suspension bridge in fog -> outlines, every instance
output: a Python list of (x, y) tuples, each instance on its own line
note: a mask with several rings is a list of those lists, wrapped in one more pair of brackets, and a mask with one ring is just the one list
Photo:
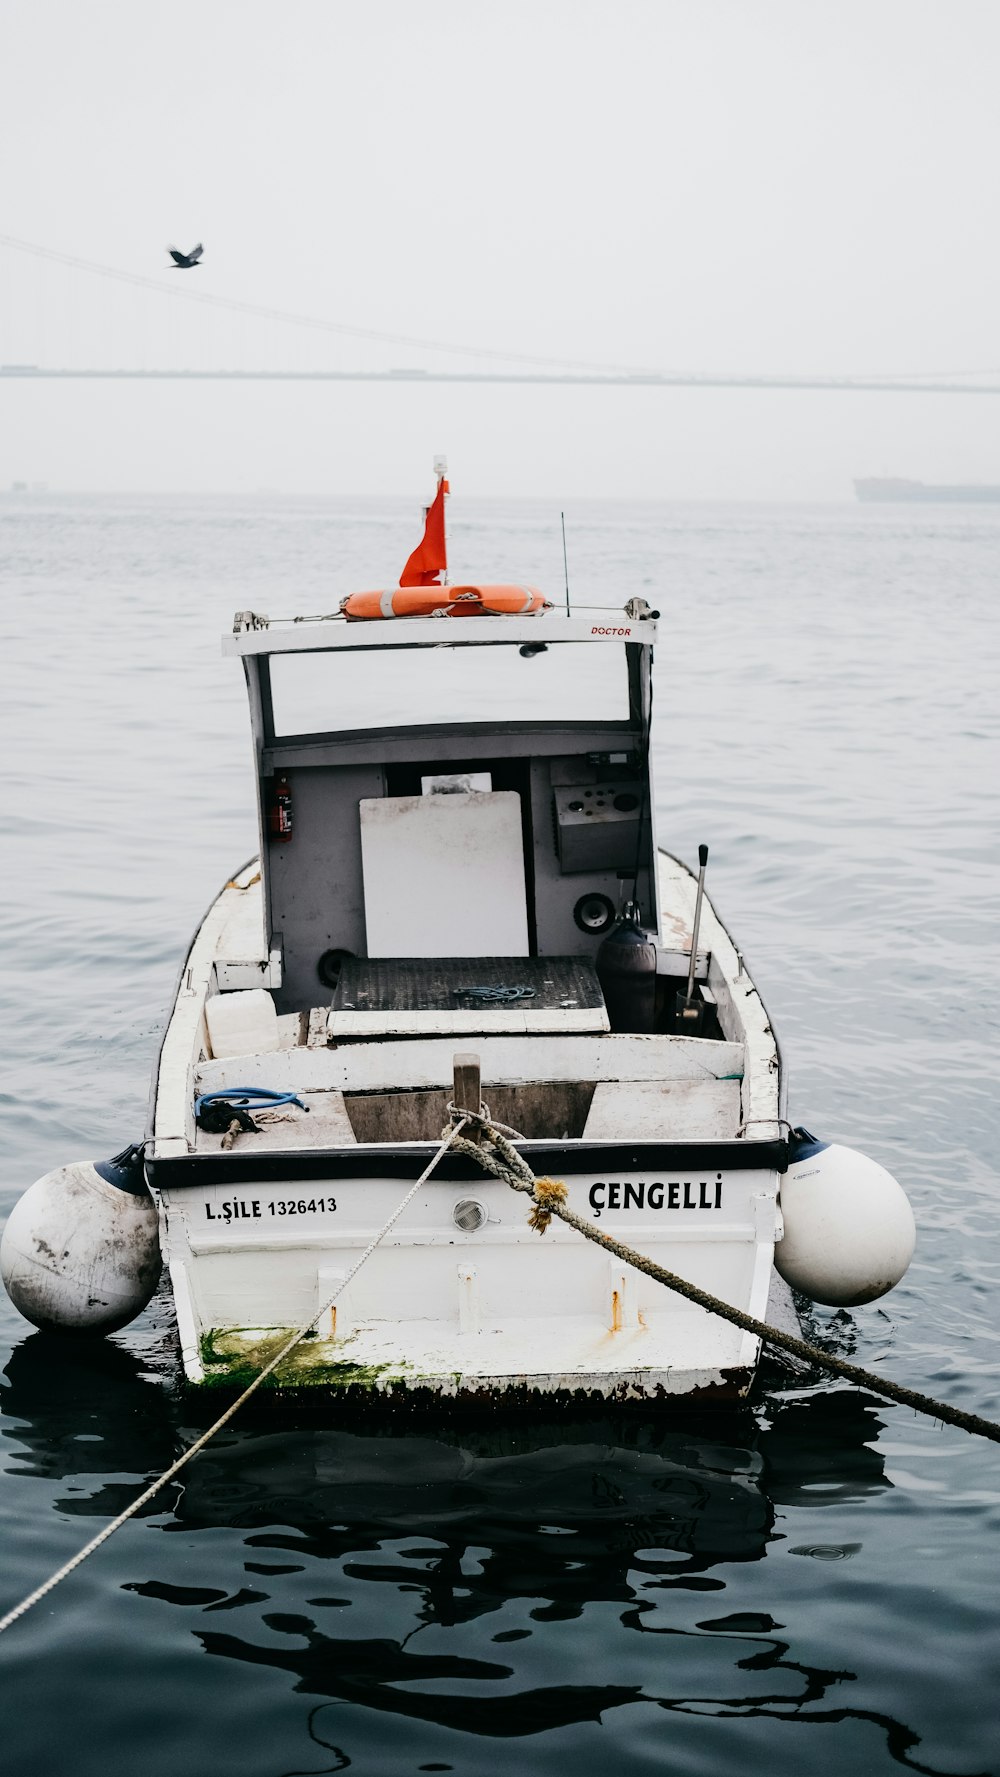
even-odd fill
[(504, 384), (555, 386), (598, 386), (665, 387), (685, 389), (733, 389), (1000, 395), (1000, 384), (941, 380), (905, 380), (897, 378), (688, 374), (659, 372), (630, 373), (498, 371), (488, 372), (471, 370), (443, 371), (417, 368), (363, 369), (277, 369), (70, 367), (0, 364), (0, 380), (49, 380), (289, 382)]
[[(126, 382), (239, 382), (515, 385), (958, 395), (1000, 395), (1000, 369), (913, 373), (799, 374), (675, 371), (610, 363), (590, 363), (417, 337), (274, 308), (171, 281), (168, 267), (159, 279), (0, 234), (0, 253), (5, 255), (0, 312), (0, 382), (87, 381)], [(388, 346), (431, 355), (428, 365), (344, 364), (331, 366), (301, 361), (302, 341), (318, 335), (336, 336), (383, 357)], [(248, 359), (273, 346), (276, 337), (283, 341), (285, 363), (222, 363), (223, 355), (241, 350)], [(145, 362), (153, 354), (184, 355), (187, 362)], [(72, 362), (83, 356), (111, 358), (105, 362)], [(246, 341), (249, 323), (256, 323), (252, 348)], [(295, 343), (292, 363), (286, 345), (290, 337)]]

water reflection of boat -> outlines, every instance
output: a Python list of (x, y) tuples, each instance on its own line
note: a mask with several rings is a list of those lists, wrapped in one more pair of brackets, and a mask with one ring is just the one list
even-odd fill
[[(419, 1531), (454, 1543), (460, 1554), (467, 1542), (490, 1545), (491, 1595), (519, 1582), (502, 1570), (504, 1549), (549, 1551), (557, 1534), (573, 1535), (575, 1579), (567, 1574), (559, 1595), (578, 1589), (581, 1599), (594, 1594), (595, 1566), (611, 1562), (619, 1585), (638, 1540), (691, 1557), (753, 1559), (763, 1554), (770, 1518), (761, 1485), (762, 1459), (746, 1446), (705, 1444), (644, 1429), (628, 1442), (623, 1425), (580, 1426), (580, 1437), (566, 1437), (566, 1426), (535, 1424), (530, 1439), (506, 1449), (507, 1437), (463, 1431), (460, 1441), (313, 1430), (288, 1438), (266, 1431), (242, 1442), (236, 1462), (231, 1451), (212, 1453), (186, 1487), (181, 1516), (199, 1527), (219, 1521), (220, 1501), (226, 1523), (253, 1530), (277, 1523), (292, 1524), (321, 1550), (335, 1555), (357, 1547), (359, 1530), (367, 1543)], [(469, 1583), (456, 1567), (456, 1581), (466, 1591)]]
[[(821, 1712), (846, 1676), (798, 1661), (781, 1627), (767, 1611), (734, 1608), (726, 1595), (738, 1567), (764, 1559), (775, 1531), (771, 1475), (784, 1504), (814, 1499), (820, 1473), (823, 1501), (859, 1496), (888, 1485), (874, 1441), (882, 1425), (874, 1404), (856, 1395), (836, 1394), (778, 1404), (760, 1448), (610, 1419), (598, 1423), (531, 1425), (526, 1437), (503, 1429), (433, 1438), (312, 1431), (290, 1440), (259, 1431), (193, 1471), (178, 1512), (188, 1529), (238, 1524), (246, 1533), (248, 1583), (268, 1589), (268, 1602), (241, 1604), (242, 1592), (201, 1609), (191, 1629), (207, 1654), (257, 1671), (282, 1672), (311, 1700), (310, 1731), (319, 1744), (340, 1751), (360, 1735), (367, 1750), (394, 1741), (396, 1720), (431, 1760), (455, 1734), (509, 1740), (606, 1720), (609, 1710), (654, 1705), (671, 1712), (766, 1716), (809, 1705)], [(566, 1658), (551, 1660), (553, 1646), (582, 1648), (566, 1683)], [(387, 1632), (365, 1633), (373, 1603)], [(180, 1603), (151, 1582), (145, 1595)]]
[[(877, 1444), (884, 1408), (856, 1392), (834, 1390), (770, 1401), (767, 1425), (710, 1437), (622, 1415), (447, 1428), (432, 1438), (399, 1427), (282, 1430), (260, 1420), (214, 1444), (191, 1467), (170, 1515), (155, 1506), (139, 1540), (113, 1545), (102, 1559), (118, 1563), (117, 1584), (168, 1615), (157, 1638), (161, 1670), (186, 1659), (190, 1640), (226, 1670), (232, 1699), (258, 1698), (265, 1677), (304, 1699), (312, 1742), (354, 1763), (362, 1751), (371, 1769), (389, 1769), (402, 1732), (412, 1768), (452, 1763), (456, 1745), (579, 1730), (616, 1710), (657, 1708), (674, 1716), (793, 1719), (799, 1727), (851, 1717), (906, 1754), (920, 1736), (891, 1716), (854, 1706), (842, 1687), (853, 1673), (821, 1668), (762, 1604), (772, 1600), (740, 1584), (739, 1571), (766, 1558), (775, 1536), (775, 1508), (837, 1506), (888, 1486)], [(17, 1348), (3, 1376), (3, 1411), (26, 1477), (69, 1484), (53, 1509), (102, 1518), (176, 1447), (178, 1402), (140, 1359), (104, 1343), (75, 1347), (60, 1367), (45, 1361), (49, 1341), (36, 1335)], [(126, 1685), (149, 1665), (145, 1642), (119, 1676)], [(832, 1542), (796, 1551), (831, 1558), (851, 1551)]]

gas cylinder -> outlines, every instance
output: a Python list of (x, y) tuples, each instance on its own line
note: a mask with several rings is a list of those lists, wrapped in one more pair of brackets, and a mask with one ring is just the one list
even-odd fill
[(602, 942), (597, 952), (595, 965), (613, 1032), (643, 1034), (655, 1029), (656, 945), (639, 923), (639, 908), (631, 902), (626, 905), (621, 919)]

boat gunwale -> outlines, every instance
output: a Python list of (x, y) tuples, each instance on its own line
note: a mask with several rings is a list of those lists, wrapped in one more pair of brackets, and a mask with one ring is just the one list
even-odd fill
[[(748, 961), (745, 952), (737, 947), (727, 924), (721, 915), (713, 892), (709, 900), (709, 905), (716, 921), (738, 957), (760, 1003), (772, 1043), (777, 1064), (778, 1085), (776, 1122), (790, 1130), (787, 1112), (787, 1072), (784, 1065), (784, 1056), (775, 1023), (758, 983), (756, 972)], [(692, 880), (696, 880), (694, 873), (687, 863), (662, 846), (657, 846), (658, 859), (666, 858), (685, 871)], [(783, 1138), (786, 1155), (785, 1164), (779, 1169), (784, 1171), (787, 1164), (787, 1138)]]
[[(146, 1158), (146, 1179), (158, 1188), (332, 1179), (418, 1178), (439, 1144), (432, 1142), (384, 1144), (356, 1144), (342, 1147), (193, 1154)], [(520, 1141), (512, 1144), (539, 1176), (555, 1173), (588, 1177), (607, 1171), (654, 1169), (660, 1172), (763, 1170), (785, 1172), (788, 1164), (788, 1139), (783, 1137), (762, 1139), (738, 1138), (677, 1143), (661, 1142)], [(476, 1172), (471, 1161), (445, 1154), (435, 1170), (435, 1178), (442, 1183), (467, 1182)]]
[(178, 1007), (178, 1001), (195, 948), (212, 913), (224, 895), (239, 878), (260, 862), (259, 849), (233, 872), (229, 879), (213, 896), (196, 926), (184, 951), (169, 998), (167, 1013), (157, 1046), (150, 1078), (143, 1142), (145, 1153), (145, 1170), (148, 1181), (150, 1174), (150, 1151), (155, 1147), (156, 1131), (156, 1118), (163, 1054)]

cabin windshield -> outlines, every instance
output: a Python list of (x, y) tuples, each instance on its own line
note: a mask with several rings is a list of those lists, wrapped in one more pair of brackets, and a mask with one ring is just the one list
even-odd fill
[(274, 739), (364, 730), (475, 723), (587, 724), (628, 722), (630, 711), (626, 648), (618, 641), (542, 643), (531, 642), (316, 651), (269, 656), (271, 731)]

